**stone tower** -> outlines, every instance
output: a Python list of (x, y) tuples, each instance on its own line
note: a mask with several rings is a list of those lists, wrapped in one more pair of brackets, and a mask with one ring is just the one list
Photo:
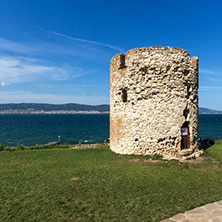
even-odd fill
[(162, 155), (166, 158), (181, 157), (185, 158), (199, 155), (198, 144), (198, 57), (189, 57), (188, 51), (179, 48), (163, 47), (146, 47), (129, 50), (126, 55), (118, 54), (112, 58), (110, 68), (110, 146), (113, 151), (120, 154), (151, 155), (157, 154)]

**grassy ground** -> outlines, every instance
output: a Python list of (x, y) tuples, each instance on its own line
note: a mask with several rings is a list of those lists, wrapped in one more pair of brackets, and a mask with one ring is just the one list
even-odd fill
[(213, 156), (219, 163), (207, 157), (203, 162), (198, 164), (184, 163), (180, 163), (177, 161), (166, 161), (154, 162), (148, 161), (148, 157), (123, 156), (112, 153), (108, 148), (80, 149), (28, 150), (9, 152), (6, 151), (0, 152), (0, 221), (76, 221), (93, 221), (97, 222), (102, 221), (106, 222), (111, 221), (159, 221), (184, 211), (210, 202), (217, 201), (222, 199), (222, 169), (221, 165), (222, 161), (222, 144), (218, 143), (208, 149), (204, 155), (205, 157)]

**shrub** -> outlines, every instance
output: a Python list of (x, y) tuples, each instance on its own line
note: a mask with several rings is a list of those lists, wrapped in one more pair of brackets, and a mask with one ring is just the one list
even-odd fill
[(7, 146), (3, 149), (6, 151), (15, 151), (16, 149), (16, 147), (11, 147)]
[(18, 144), (16, 148), (18, 150), (24, 150), (25, 148), (25, 146), (21, 144)]
[(214, 142), (217, 144), (222, 144), (222, 140), (218, 140)]
[(153, 160), (162, 160), (163, 156), (159, 154), (155, 153), (152, 157)]
[(0, 151), (3, 151), (4, 149), (4, 147), (2, 143), (0, 141)]

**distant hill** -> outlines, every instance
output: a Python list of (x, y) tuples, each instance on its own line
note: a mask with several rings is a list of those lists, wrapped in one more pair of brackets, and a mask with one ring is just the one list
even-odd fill
[(222, 114), (222, 111), (218, 111), (206, 108), (200, 107), (199, 110), (199, 114)]
[[(25, 110), (32, 109), (36, 110), (53, 111), (65, 110), (84, 111), (92, 111), (105, 112), (109, 112), (110, 108), (111, 107), (107, 104), (101, 105), (87, 105), (71, 103), (58, 105), (52, 104), (29, 103), (22, 103), (18, 104), (13, 103), (9, 104), (0, 104), (0, 111), (5, 110)], [(222, 111), (218, 111), (202, 107), (200, 107), (199, 110), (199, 114), (222, 114)]]
[(85, 111), (92, 111), (105, 112), (109, 111), (109, 105), (87, 105), (71, 103), (59, 105), (52, 104), (48, 104), (30, 103), (24, 103), (16, 104), (13, 103), (9, 104), (0, 104), (0, 111), (3, 110), (16, 110), (14, 109), (21, 110), (25, 110), (29, 109), (40, 110), (48, 111), (57, 110), (55, 111), (62, 110), (66, 110)]

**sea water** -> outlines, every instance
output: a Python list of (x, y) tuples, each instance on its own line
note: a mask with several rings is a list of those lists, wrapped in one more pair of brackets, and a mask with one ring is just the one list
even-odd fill
[[(61, 143), (76, 144), (79, 142), (84, 143), (94, 143), (98, 142), (100, 143), (109, 138), (109, 114), (35, 114), (6, 114), (4, 115), (0, 115), (0, 141), (5, 146), (15, 146), (19, 144), (22, 144), (26, 146), (30, 146), (38, 144), (44, 144), (53, 141), (58, 141), (60, 135)], [(222, 115), (199, 115), (199, 137), (215, 139), (222, 139)]]
[(208, 138), (216, 140), (222, 140), (222, 115), (218, 114), (217, 115), (209, 114), (201, 114), (203, 115), (199, 115), (199, 137), (204, 138), (204, 139)]
[(61, 143), (75, 144), (79, 142), (84, 143), (89, 143), (104, 142), (109, 136), (109, 114), (35, 114), (37, 115), (29, 114), (10, 114), (6, 115), (0, 115), (0, 140), (4, 146), (14, 146), (18, 144), (22, 144), (28, 146), (39, 144), (43, 144), (47, 143), (51, 141), (58, 141), (58, 136), (60, 136)]

